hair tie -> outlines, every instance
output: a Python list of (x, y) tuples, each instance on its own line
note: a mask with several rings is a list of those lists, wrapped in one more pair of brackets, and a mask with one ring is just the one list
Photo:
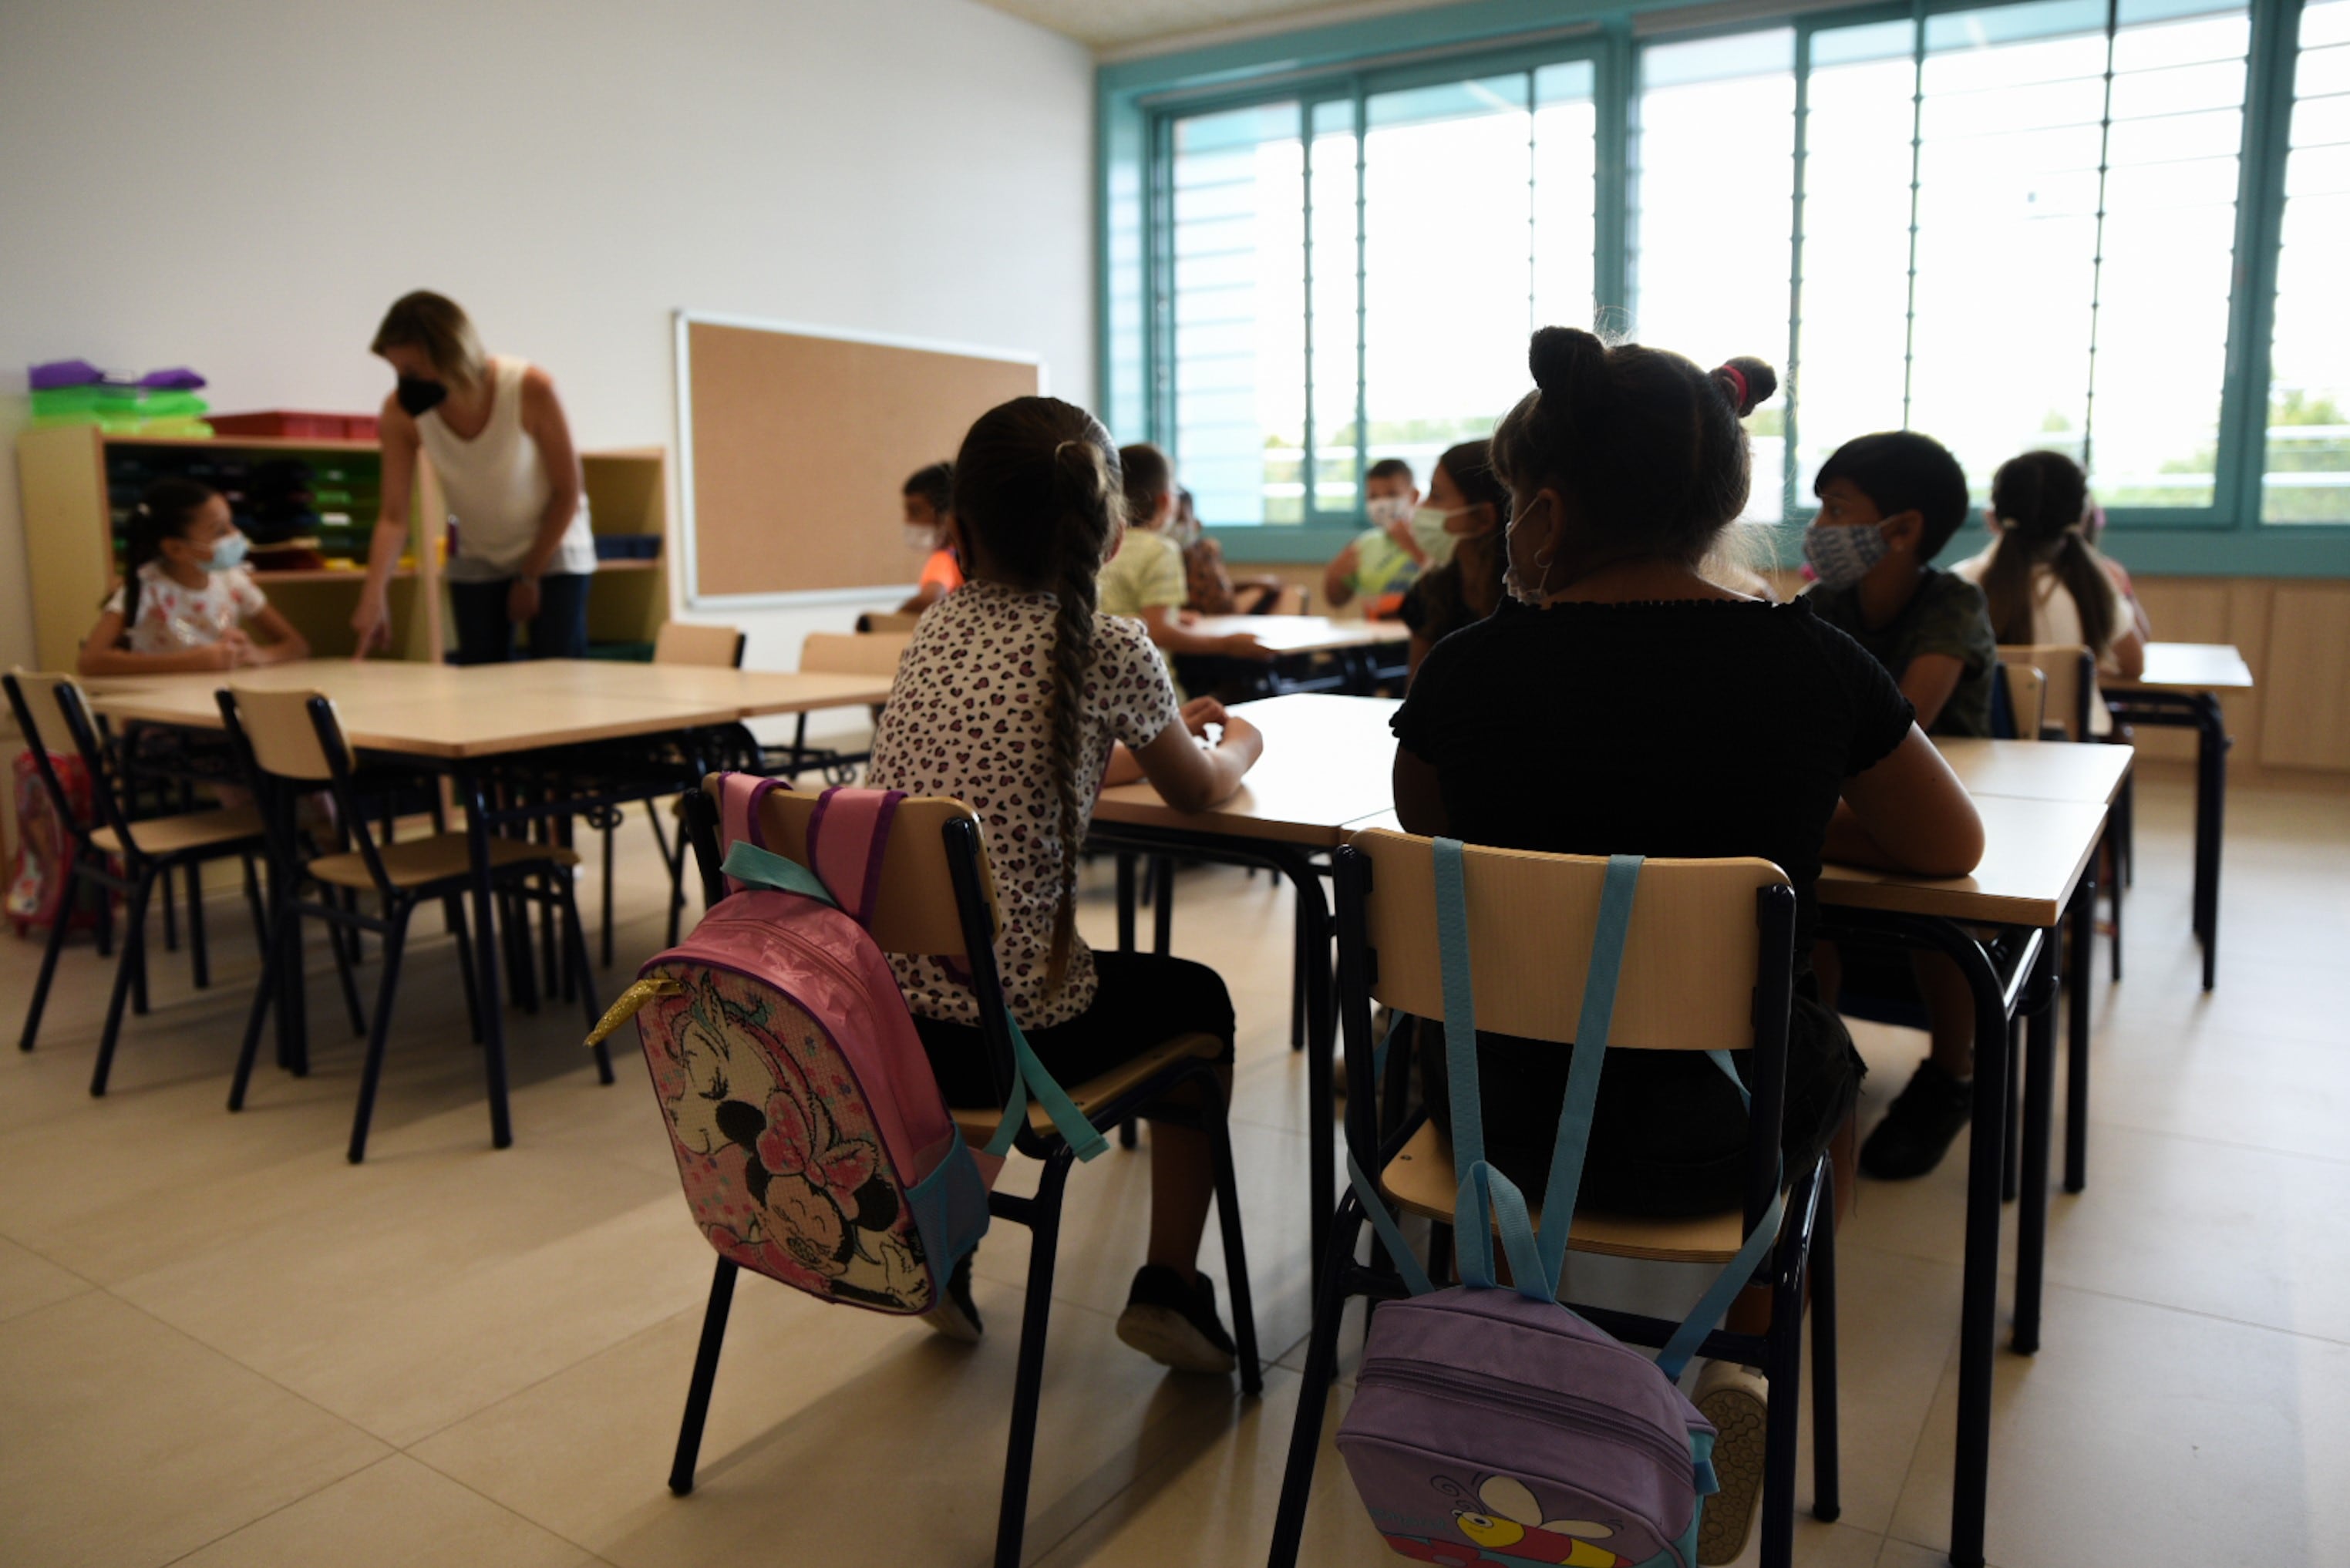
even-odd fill
[(135, 504), (133, 509), (134, 514), (143, 517), (151, 516), (151, 510), (149, 504), (143, 501)]
[(1733, 387), (1732, 403), (1734, 410), (1742, 412), (1748, 402), (1749, 389), (1747, 380), (1742, 371), (1733, 365), (1724, 364), (1712, 372), (1716, 378), (1727, 378)]

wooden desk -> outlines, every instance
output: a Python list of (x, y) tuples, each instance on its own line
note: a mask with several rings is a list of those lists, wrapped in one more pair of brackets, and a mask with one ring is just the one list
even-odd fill
[(1299, 693), (1241, 704), (1232, 710), (1264, 732), (1265, 751), (1234, 797), (1202, 813), (1185, 815), (1168, 805), (1147, 780), (1103, 791), (1094, 809), (1096, 824), (1159, 828), (1210, 836), (1275, 840), (1319, 848), (1336, 846), (1347, 823), (1389, 805), (1395, 742), (1388, 727), (1399, 701)]
[(2215, 986), (2220, 876), (2226, 784), (2226, 754), (2231, 745), (2219, 698), (2220, 691), (2251, 690), (2254, 679), (2234, 646), (2154, 642), (2147, 645), (2144, 672), (2137, 681), (2106, 683), (2103, 691), (2116, 718), (2133, 725), (2193, 729), (2198, 732), (2196, 816), (2192, 925), (2203, 950), (2203, 990)]
[(2135, 749), (2125, 745), (1959, 739), (1946, 739), (1934, 743), (1970, 794), (2111, 805), (2130, 774)]
[(1334, 619), (1317, 616), (1229, 615), (1202, 617), (1191, 629), (1203, 636), (1253, 635), (1263, 646), (1284, 654), (1334, 651), (1409, 641), (1409, 632), (1401, 623)]

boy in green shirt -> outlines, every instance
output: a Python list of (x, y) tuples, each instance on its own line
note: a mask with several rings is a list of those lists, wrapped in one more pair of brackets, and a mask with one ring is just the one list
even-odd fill
[(1344, 548), (1326, 566), (1323, 586), (1326, 605), (1334, 609), (1348, 605), (1358, 593), (1366, 597), (1365, 616), (1370, 619), (1392, 618), (1399, 611), (1404, 592), (1423, 569), (1437, 563), (1411, 526), (1420, 496), (1411, 467), (1400, 459), (1388, 458), (1370, 465), (1365, 478), (1366, 511), (1374, 525)]

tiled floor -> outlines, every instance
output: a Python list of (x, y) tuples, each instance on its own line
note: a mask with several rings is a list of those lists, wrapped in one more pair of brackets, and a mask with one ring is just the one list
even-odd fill
[[(234, 902), (213, 906), (218, 985), (192, 994), (180, 957), (157, 957), (154, 1013), (130, 1023), (109, 1097), (86, 1096), (105, 971), (86, 944), (70, 950), (37, 1053), (0, 1052), (0, 1563), (700, 1565), (732, 1562), (982, 1563), (990, 1552), (1026, 1237), (999, 1227), (978, 1262), (990, 1338), (974, 1351), (748, 1278), (739, 1294), (694, 1497), (679, 1501), (663, 1486), (712, 1262), (687, 1219), (640, 1065), (600, 1089), (580, 1054), (576, 1011), (514, 1020), (516, 1147), (494, 1153), (446, 940), (430, 938), (409, 971), (369, 1163), (340, 1158), (358, 1063), (323, 974), (314, 979), (317, 1071), (304, 1082), (265, 1069), (244, 1115), (222, 1109), (253, 953)], [(2202, 1562), (2325, 1563), (2350, 1549), (2350, 799), (2240, 792), (2231, 802), (2221, 988), (2203, 997), (2186, 930), (2187, 796), (2146, 787), (2125, 984), (2099, 989), (2092, 1187), (2053, 1206), (2045, 1347), (2035, 1359), (2000, 1358), (1989, 1554), (2001, 1568)], [(1237, 1144), (1268, 1369), (1265, 1397), (1162, 1374), (1113, 1338), (1148, 1194), (1144, 1158), (1115, 1153), (1076, 1175), (1059, 1280), (1028, 1542), (1032, 1563), (1234, 1564), (1263, 1559), (1297, 1390), (1305, 1319), (1303, 1064), (1286, 1049), (1287, 896), (1235, 870), (1183, 875), (1177, 946), (1230, 976), (1243, 1022)], [(1842, 1521), (1801, 1523), (1800, 1560), (1825, 1568), (1923, 1568), (1947, 1543), (1962, 1170), (1957, 1162), (1911, 1187), (1867, 1186), (1841, 1244), (1846, 1453)], [(1390, 1562), (1326, 1453), (1305, 1549), (1314, 1563)], [(641, 957), (659, 939), (650, 835), (628, 825), (621, 949)], [(1866, 1033), (1871, 1116), (1906, 1078), (1918, 1041), (1886, 1030)], [(37, 950), (0, 941), (0, 1012), (13, 1031)], [(1688, 1282), (1585, 1278), (1585, 1287), (1674, 1293)], [(1109, 911), (1097, 888), (1086, 924), (1103, 936)]]

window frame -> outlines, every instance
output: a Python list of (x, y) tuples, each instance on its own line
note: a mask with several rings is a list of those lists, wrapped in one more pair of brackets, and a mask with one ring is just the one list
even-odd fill
[[(1927, 17), (1986, 8), (1981, 0), (1925, 0), (1812, 7), (1800, 1), (1724, 18), (1722, 8), (1647, 5), (1603, 8), (1594, 1), (1470, 0), (1466, 4), (1103, 65), (1097, 72), (1105, 199), (1100, 364), (1107, 393), (1118, 345), (1107, 312), (1113, 239), (1107, 200), (1137, 119), (1143, 125), (1149, 205), (1143, 227), (1166, 237), (1165, 141), (1177, 117), (1296, 98), (1303, 128), (1310, 127), (1313, 102), (1352, 95), (1359, 138), (1365, 98), (1390, 88), (1525, 70), (1567, 59), (1592, 60), (1596, 124), (1594, 278), (1599, 299), (1627, 303), (1634, 195), (1627, 157), (1638, 108), (1640, 53), (1646, 47), (1788, 26), (1795, 30), (1795, 119), (1788, 237), (1791, 287), (1784, 379), (1797, 377), (1806, 117), (1812, 39), (1821, 31), (1871, 21), (1908, 21), (1914, 28), (1913, 59), (1922, 59)], [(2300, 576), (2350, 576), (2350, 524), (2266, 522), (2262, 515), (2278, 264), (2302, 0), (2250, 0), (2230, 290), (2212, 500), (2209, 506), (2112, 508), (2109, 536), (2141, 570)], [(1309, 510), (1304, 523), (1211, 526), (1233, 559), (1309, 560), (1336, 551), (1363, 521)], [(1151, 279), (1142, 399), (1106, 397), (1115, 428), (1148, 430), (1159, 441), (1171, 437), (1171, 386)], [(1773, 533), (1780, 559), (1794, 560), (1805, 498), (1794, 493), (1800, 460), (1800, 402), (1789, 400), (1781, 483), (1787, 523), (1752, 525)], [(2106, 0), (2108, 35), (2118, 20), (2116, 0)], [(1357, 140), (1357, 185), (1360, 202), (1362, 143)]]

